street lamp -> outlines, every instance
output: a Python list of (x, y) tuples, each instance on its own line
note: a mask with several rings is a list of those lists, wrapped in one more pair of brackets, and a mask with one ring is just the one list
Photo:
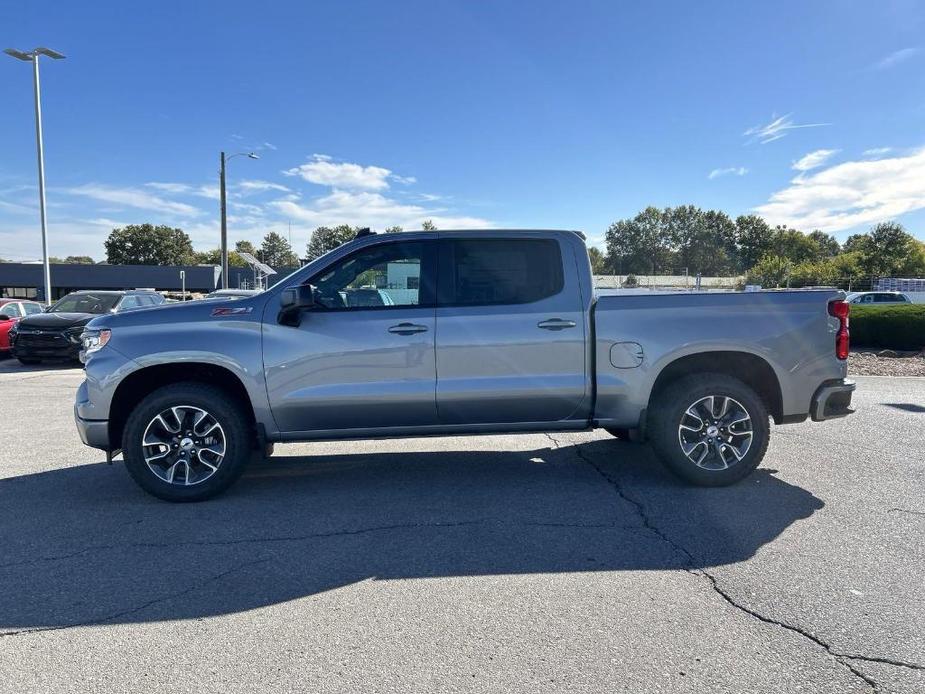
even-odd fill
[(36, 130), (40, 210), (42, 240), (45, 301), (52, 303), (49, 258), (48, 252), (45, 191), (44, 162), (42, 128), (39, 69), (39, 56), (43, 55), (56, 60), (64, 59), (65, 55), (45, 47), (38, 47), (29, 52), (25, 52), (10, 48), (3, 50), (9, 55), (20, 60), (33, 63), (34, 99)]
[(226, 290), (229, 286), (228, 275), (227, 219), (226, 216), (226, 162), (237, 156), (246, 156), (251, 159), (259, 159), (259, 156), (253, 152), (240, 152), (226, 157), (225, 152), (223, 150), (220, 154), (220, 199), (221, 221), (221, 262), (222, 288)]

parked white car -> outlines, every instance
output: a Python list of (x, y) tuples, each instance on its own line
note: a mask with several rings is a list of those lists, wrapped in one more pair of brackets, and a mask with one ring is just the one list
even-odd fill
[(859, 292), (849, 293), (847, 297), (848, 304), (887, 304), (912, 303), (909, 297), (900, 292), (890, 291), (870, 291), (868, 292)]

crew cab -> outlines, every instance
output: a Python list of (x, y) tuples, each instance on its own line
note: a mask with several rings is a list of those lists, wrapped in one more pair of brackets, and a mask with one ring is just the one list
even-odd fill
[[(649, 441), (671, 472), (697, 485), (728, 485), (745, 477), (761, 462), (769, 443), (771, 419), (778, 425), (850, 415), (854, 383), (847, 379), (848, 306), (839, 290), (610, 295), (595, 294), (584, 236), (573, 231), (487, 230), (365, 234), (313, 261), (256, 296), (225, 301), (191, 302), (95, 318), (82, 336), (86, 378), (77, 392), (74, 416), (83, 442), (113, 455), (121, 450), (128, 472), (145, 491), (168, 501), (202, 500), (223, 491), (237, 479), (254, 453), (284, 441), (604, 429), (617, 436)], [(382, 301), (352, 301), (360, 294), (385, 296)]]

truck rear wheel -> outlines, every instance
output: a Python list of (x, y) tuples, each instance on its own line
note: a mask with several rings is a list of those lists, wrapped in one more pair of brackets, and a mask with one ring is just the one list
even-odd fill
[(245, 469), (253, 447), (252, 427), (239, 406), (220, 389), (202, 383), (177, 383), (162, 387), (145, 397), (130, 415), (124, 428), (122, 446), (126, 467), (133, 479), (147, 492), (161, 499), (174, 502), (199, 501), (215, 496), (233, 484)]
[(705, 373), (688, 376), (673, 383), (658, 395), (649, 412), (649, 437), (656, 453), (670, 471), (687, 482), (700, 486), (725, 486), (740, 481), (751, 473), (761, 462), (769, 445), (770, 427), (767, 408), (755, 391), (738, 379), (723, 374)]

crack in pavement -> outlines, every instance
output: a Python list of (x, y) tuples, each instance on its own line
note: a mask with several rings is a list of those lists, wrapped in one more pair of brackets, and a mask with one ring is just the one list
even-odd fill
[(900, 508), (890, 508), (886, 513), (892, 513), (896, 512), (900, 513), (916, 515), (921, 516), (925, 516), (925, 512), (919, 511)]
[(566, 528), (585, 529), (618, 529), (634, 532), (638, 531), (638, 526), (621, 524), (614, 521), (603, 523), (573, 522), (546, 522), (534, 521), (512, 522), (495, 518), (483, 518), (474, 520), (447, 522), (394, 524), (328, 532), (286, 536), (275, 536), (221, 540), (182, 541), (176, 542), (142, 542), (96, 545), (83, 548), (77, 551), (59, 555), (53, 555), (0, 564), (0, 570), (51, 562), (62, 561), (91, 553), (123, 549), (166, 549), (186, 547), (230, 546), (248, 544), (295, 542), (389, 531), (420, 528), (446, 528), (493, 524), (502, 525), (518, 525), (530, 527)]
[(181, 590), (147, 601), (140, 605), (117, 612), (105, 617), (97, 619), (56, 626), (31, 628), (5, 632), (0, 632), (0, 638), (53, 631), (58, 631), (77, 627), (101, 625), (141, 611), (156, 604), (180, 597), (205, 587), (232, 574), (258, 564), (264, 563), (270, 560), (266, 558), (243, 563), (210, 577), (205, 580)]
[(360, 535), (375, 532), (415, 528), (436, 527), (455, 527), (485, 523), (486, 519), (468, 521), (427, 523), (411, 523), (374, 526), (350, 530), (344, 530), (288, 536), (275, 536), (221, 540), (186, 541), (178, 542), (144, 542), (101, 545), (94, 545), (72, 553), (25, 560), (0, 565), (0, 570), (39, 563), (64, 560), (92, 552), (121, 549), (149, 549), (189, 547), (226, 546), (259, 543), (293, 542), (334, 537)]
[[(764, 623), (776, 626), (801, 636), (823, 649), (837, 662), (867, 684), (874, 692), (879, 691), (879, 684), (848, 661), (852, 660), (890, 665), (918, 671), (925, 671), (925, 665), (881, 657), (849, 653), (838, 651), (829, 643), (803, 628), (767, 616), (737, 601), (720, 585), (718, 579), (706, 569), (699, 567), (692, 553), (653, 523), (644, 504), (627, 493), (621, 481), (609, 474), (585, 453), (580, 442), (573, 443), (577, 456), (595, 470), (605, 481), (611, 485), (619, 497), (634, 507), (644, 527), (649, 530), (676, 552), (685, 558), (688, 567), (682, 570), (692, 575), (706, 578), (714, 591), (731, 607)], [(563, 444), (547, 432), (546, 436), (559, 448)]]

